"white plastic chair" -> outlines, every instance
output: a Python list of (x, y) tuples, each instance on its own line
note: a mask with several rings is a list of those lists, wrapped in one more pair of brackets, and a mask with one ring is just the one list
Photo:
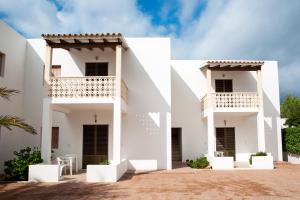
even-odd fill
[(64, 174), (66, 174), (66, 168), (67, 164), (66, 166), (65, 161), (58, 157), (57, 158), (57, 162), (60, 167), (60, 176), (62, 176), (62, 171), (64, 168)]

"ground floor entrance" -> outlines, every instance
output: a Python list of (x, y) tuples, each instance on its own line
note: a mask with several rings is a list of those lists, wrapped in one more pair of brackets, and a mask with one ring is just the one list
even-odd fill
[(109, 125), (83, 125), (83, 147), (82, 164), (82, 168), (85, 169), (87, 164), (98, 164), (104, 161), (104, 160), (108, 160), (108, 141)]
[(234, 157), (235, 160), (236, 151), (235, 148), (235, 128), (231, 127), (219, 127), (217, 128), (216, 129), (216, 151), (223, 152), (223, 155), (226, 156)]
[(172, 128), (172, 157), (172, 161), (182, 161), (182, 129), (180, 128)]

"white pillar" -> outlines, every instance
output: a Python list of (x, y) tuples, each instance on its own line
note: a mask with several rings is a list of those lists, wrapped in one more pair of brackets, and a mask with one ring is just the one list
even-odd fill
[(166, 133), (167, 135), (166, 139), (167, 139), (166, 143), (167, 151), (167, 170), (171, 170), (172, 168), (172, 142), (171, 129), (172, 131), (171, 122), (171, 114), (172, 113), (168, 112), (166, 114), (166, 130), (167, 128)]
[(264, 117), (263, 110), (259, 109), (259, 112), (257, 114), (257, 133), (258, 147), (258, 151), (262, 151), (265, 152), (265, 139), (264, 122)]
[(278, 154), (278, 161), (282, 161), (283, 159), (282, 145), (282, 141), (281, 126), (281, 118), (279, 117), (276, 118), (277, 122), (277, 130), (276, 128), (277, 132), (276, 130), (277, 134), (277, 145), (278, 147), (277, 146)]
[(51, 149), (52, 131), (52, 116), (51, 99), (49, 98), (44, 98), (43, 101), (43, 105), (42, 124), (42, 135), (41, 154), (42, 158), (44, 162), (45, 163), (50, 164), (51, 162)]
[(117, 45), (116, 48), (116, 71), (115, 96), (114, 107), (113, 120), (114, 118), (113, 125), (113, 159), (115, 163), (119, 163), (121, 160), (121, 126), (122, 122), (121, 103), (121, 82), (122, 78), (121, 75), (122, 67), (121, 69), (122, 57), (122, 49), (121, 45)]
[(50, 74), (51, 70), (52, 62), (52, 56), (53, 52), (52, 47), (51, 47), (48, 45), (46, 45), (45, 63), (44, 76), (45, 85), (49, 85)]
[(212, 110), (213, 109), (209, 109), (208, 111), (207, 120), (207, 133), (208, 135), (207, 140), (208, 152), (208, 156), (210, 157), (214, 157), (214, 153), (216, 148), (215, 141), (215, 136), (214, 119), (214, 114)]
[(265, 146), (265, 138), (264, 121), (264, 117), (263, 100), (263, 94), (262, 83), (261, 70), (257, 70), (257, 90), (259, 98), (259, 109), (257, 115), (257, 129), (258, 147), (258, 151), (262, 151), (264, 152), (266, 151)]

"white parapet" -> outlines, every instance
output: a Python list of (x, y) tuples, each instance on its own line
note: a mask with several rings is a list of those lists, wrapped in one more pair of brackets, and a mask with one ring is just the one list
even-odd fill
[(252, 168), (255, 169), (274, 169), (273, 160), (273, 156), (269, 155), (267, 156), (253, 156), (252, 159)]
[(224, 170), (233, 169), (234, 167), (234, 161), (233, 157), (214, 157), (211, 159), (211, 163), (212, 169), (217, 170)]
[(29, 168), (29, 176), (28, 181), (33, 182), (58, 182), (60, 179), (60, 167), (59, 165), (49, 164), (37, 164), (35, 165), (30, 165)]
[(292, 163), (293, 164), (300, 164), (300, 155), (290, 154), (288, 154), (288, 162)]
[(87, 165), (87, 174), (86, 178), (87, 182), (117, 182), (123, 175), (127, 170), (127, 160), (123, 160), (119, 163), (114, 163), (107, 165)]

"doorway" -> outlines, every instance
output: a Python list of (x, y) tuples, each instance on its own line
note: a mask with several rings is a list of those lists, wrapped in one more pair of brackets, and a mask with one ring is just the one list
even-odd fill
[(172, 161), (182, 161), (182, 128), (172, 128), (171, 132), (172, 136)]
[(99, 164), (104, 161), (109, 159), (108, 158), (108, 143), (109, 125), (83, 125), (83, 146), (82, 165), (82, 169), (86, 169), (86, 165), (91, 164)]
[(234, 157), (234, 161), (235, 159), (235, 154), (236, 156), (235, 149), (235, 128), (233, 127), (219, 127), (221, 128), (216, 128), (216, 150), (218, 151), (222, 151), (225, 157), (226, 156)]
[(108, 76), (108, 63), (102, 62), (104, 63), (86, 63), (85, 70), (85, 76)]

